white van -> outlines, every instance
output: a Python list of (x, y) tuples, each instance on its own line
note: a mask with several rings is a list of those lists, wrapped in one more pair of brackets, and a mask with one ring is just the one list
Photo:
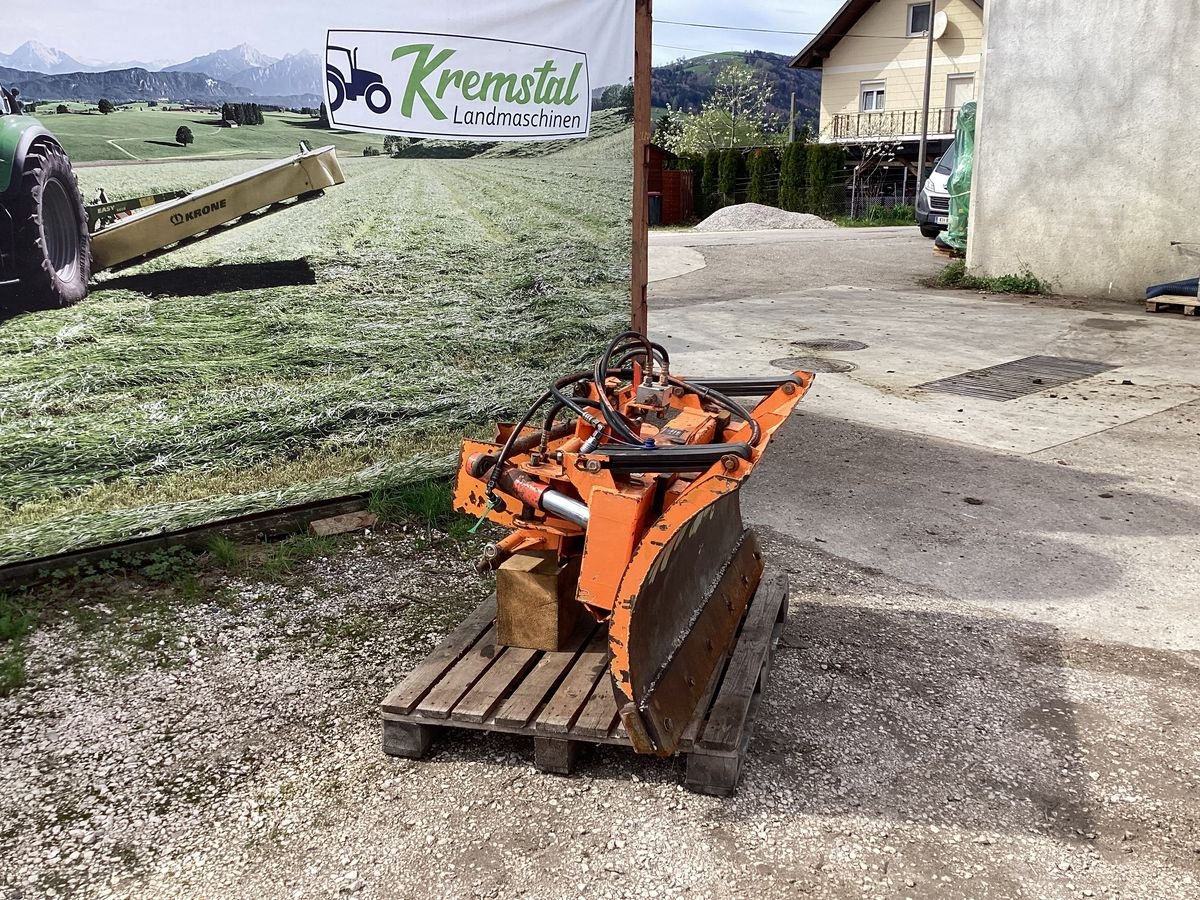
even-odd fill
[(934, 238), (949, 225), (950, 197), (948, 189), (948, 180), (955, 162), (956, 143), (952, 143), (936, 164), (931, 174), (918, 193), (916, 207), (916, 218), (922, 235), (928, 238)]

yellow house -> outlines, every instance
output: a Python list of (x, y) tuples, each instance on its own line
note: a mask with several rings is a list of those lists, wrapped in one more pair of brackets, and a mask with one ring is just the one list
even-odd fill
[(898, 141), (903, 145), (920, 140), (928, 29), (932, 23), (934, 40), (928, 132), (940, 152), (952, 137), (957, 113), (963, 103), (975, 98), (976, 78), (981, 59), (983, 27), (982, 0), (934, 0), (928, 3), (905, 0), (847, 0), (818, 36), (789, 64), (794, 68), (821, 69), (820, 141), (859, 144), (875, 141)]

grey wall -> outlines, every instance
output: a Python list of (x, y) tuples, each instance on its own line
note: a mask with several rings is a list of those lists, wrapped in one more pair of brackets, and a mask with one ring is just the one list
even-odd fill
[[(1193, 0), (998, 0), (985, 4), (985, 43), (967, 264), (991, 276), (1027, 267), (1066, 294), (1142, 298), (1147, 284), (1200, 275), (1200, 4)], [(1191, 247), (1171, 248), (1172, 241), (1197, 242)]]

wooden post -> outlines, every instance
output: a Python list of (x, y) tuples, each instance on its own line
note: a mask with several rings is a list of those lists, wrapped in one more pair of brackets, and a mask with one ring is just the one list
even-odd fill
[(635, 0), (634, 43), (634, 102), (632, 238), (631, 328), (644, 334), (648, 333), (648, 308), (647, 299), (648, 265), (648, 148), (650, 140), (651, 118), (652, 38), (652, 0)]

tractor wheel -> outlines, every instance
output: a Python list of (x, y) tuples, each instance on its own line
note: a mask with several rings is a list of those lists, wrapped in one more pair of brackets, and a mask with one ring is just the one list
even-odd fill
[(335, 75), (333, 72), (327, 72), (327, 82), (329, 86), (330, 112), (336, 112), (343, 105), (345, 98), (345, 86), (343, 80)]
[(379, 114), (385, 113), (390, 107), (392, 101), (390, 93), (384, 85), (380, 83), (375, 83), (367, 88), (364, 97), (366, 104), (374, 113)]
[(58, 145), (44, 143), (31, 148), (24, 164), (19, 195), (14, 204), (15, 232), (14, 239), (21, 294), (25, 307), (44, 308), (67, 306), (86, 298), (91, 270), (90, 239), (87, 218), (75, 175), (66, 155)]

